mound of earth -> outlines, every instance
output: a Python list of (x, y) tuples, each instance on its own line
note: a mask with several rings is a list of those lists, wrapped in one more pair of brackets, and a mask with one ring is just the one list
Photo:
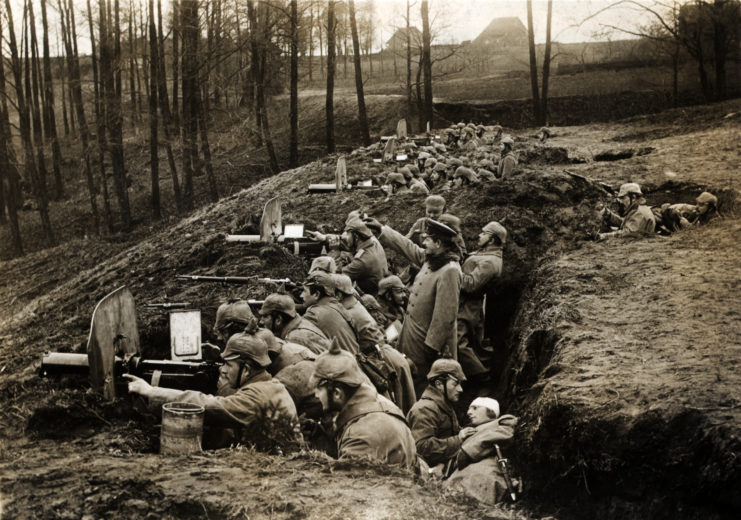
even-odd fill
[[(340, 230), (347, 212), (358, 208), (399, 230), (405, 230), (423, 213), (422, 196), (392, 196), (370, 191), (307, 195), (308, 183), (333, 181), (336, 156), (276, 175), (203, 209), (131, 247), (117, 250), (105, 261), (103, 240), (78, 240), (1, 264), (0, 322), (0, 392), (6, 405), (0, 411), (0, 488), (3, 512), (20, 517), (108, 516), (335, 518), (464, 518), (556, 515), (561, 518), (646, 516), (692, 518), (737, 516), (739, 471), (737, 362), (740, 332), (737, 253), (741, 226), (734, 214), (737, 195), (734, 178), (739, 170), (739, 119), (722, 117), (739, 109), (739, 101), (704, 108), (717, 123), (688, 133), (685, 128), (650, 142), (653, 152), (611, 162), (594, 162), (592, 158), (605, 149), (646, 147), (646, 141), (616, 138), (648, 132), (662, 124), (660, 120), (556, 129), (547, 146), (566, 150), (566, 157), (588, 157), (565, 173), (562, 152), (522, 165), (513, 179), (445, 192), (449, 211), (461, 217), (466, 243), (472, 244), (482, 224), (497, 219), (508, 228), (504, 273), (489, 297), (488, 325), (497, 355), (498, 396), (505, 411), (523, 416), (514, 458), (530, 489), (516, 510), (486, 510), (398, 471), (372, 466), (351, 467), (311, 453), (288, 457), (230, 449), (176, 460), (156, 456), (156, 422), (128, 403), (103, 404), (71, 383), (37, 379), (34, 365), (44, 350), (84, 352), (90, 315), (97, 301), (117, 287), (127, 285), (138, 301), (186, 301), (203, 312), (203, 340), (210, 340), (216, 306), (227, 297), (262, 297), (278, 288), (263, 284), (232, 286), (186, 284), (175, 279), (177, 273), (303, 278), (309, 262), (280, 247), (225, 243), (225, 233), (252, 233), (267, 199), (282, 196), (284, 223), (304, 223), (308, 229)], [(719, 194), (726, 219), (711, 227), (683, 232), (671, 238), (594, 243), (590, 240), (599, 225), (598, 206), (613, 201), (608, 189), (628, 180), (642, 183), (650, 203), (689, 202), (706, 187)], [(138, 317), (145, 356), (162, 357), (169, 351), (166, 313), (140, 308)], [(346, 158), (350, 181), (366, 179), (385, 171), (362, 151)], [(541, 145), (528, 132), (516, 139), (523, 156)], [(54, 265), (77, 264), (56, 275)]]

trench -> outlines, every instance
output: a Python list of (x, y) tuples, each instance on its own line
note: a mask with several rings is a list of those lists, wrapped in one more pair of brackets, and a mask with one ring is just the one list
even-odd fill
[[(523, 320), (541, 281), (535, 276), (539, 268), (546, 265), (554, 252), (579, 248), (580, 242), (571, 235), (582, 235), (589, 226), (587, 207), (608, 199), (603, 189), (563, 176), (545, 179), (534, 191), (532, 184), (524, 183), (522, 189), (504, 193), (482, 193), (482, 201), (460, 200), (452, 203), (471, 206), (472, 211), (491, 205), (516, 205), (517, 219), (503, 220), (513, 231), (512, 243), (505, 249), (505, 271), (487, 295), (485, 331), (494, 350), (490, 365), (492, 394), (499, 400), (503, 410), (515, 413), (538, 406), (535, 388), (543, 377), (548, 377), (559, 369), (550, 362), (560, 339), (559, 332), (541, 324), (537, 314), (529, 321)], [(641, 483), (653, 484), (672, 498), (667, 489), (670, 484), (655, 476), (650, 480), (641, 475), (642, 466), (616, 468), (601, 475), (577, 465), (588, 456), (580, 452), (584, 443), (599, 442), (600, 432), (613, 426), (608, 423), (597, 424), (575, 437), (568, 425), (575, 411), (564, 407), (552, 407), (540, 418), (545, 426), (539, 436), (514, 446), (511, 457), (518, 462), (533, 492), (525, 495), (526, 502), (549, 513), (560, 511), (558, 518), (616, 518), (660, 514), (663, 501), (639, 488)], [(60, 440), (87, 439), (105, 431), (105, 439), (92, 441), (133, 453), (156, 453), (159, 448), (158, 419), (135, 405), (121, 407), (122, 399), (112, 406), (94, 398), (81, 387), (68, 382), (69, 386), (38, 407), (25, 426), (30, 437)], [(733, 190), (714, 190), (710, 187), (686, 183), (669, 182), (656, 186), (643, 186), (649, 204), (658, 205), (664, 202), (692, 202), (700, 191), (708, 189), (719, 197), (721, 211), (732, 212), (736, 195)], [(161, 354), (161, 345), (170, 344), (166, 321), (160, 318), (147, 320), (140, 329), (143, 353)], [(570, 207), (578, 202), (584, 210), (568, 221), (549, 209)], [(701, 420), (690, 412), (677, 419), (676, 427), (691, 428)], [(659, 425), (659, 418), (647, 417), (635, 428), (649, 431)], [(556, 466), (545, 454), (550, 444), (559, 446), (555, 457), (563, 457)], [(563, 476), (552, 469), (573, 463), (577, 469)], [(710, 439), (699, 439), (697, 445), (703, 451), (713, 450)], [(657, 444), (647, 443), (637, 451), (648, 454)], [(210, 341), (210, 328), (203, 322), (203, 340)], [(518, 358), (520, 341), (524, 343), (525, 359)], [(671, 510), (676, 518), (694, 518), (691, 514), (684, 515)], [(477, 216), (471, 227), (481, 226), (483, 220)], [(567, 184), (580, 190), (554, 189)], [(616, 493), (616, 481), (626, 488)], [(710, 510), (709, 518), (723, 518)], [(533, 445), (541, 452), (533, 457)], [(215, 309), (209, 309), (208, 317), (215, 315)], [(704, 511), (703, 506), (696, 504), (696, 511)], [(587, 454), (599, 459), (599, 453)], [(517, 374), (509, 373), (516, 365)], [(552, 232), (560, 226), (564, 231)], [(618, 476), (617, 470), (628, 476)], [(583, 483), (589, 480), (589, 490)]]

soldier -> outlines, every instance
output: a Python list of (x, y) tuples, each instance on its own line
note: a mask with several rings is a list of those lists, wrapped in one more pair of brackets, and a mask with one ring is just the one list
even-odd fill
[(427, 376), (428, 385), (417, 402), (408, 413), (407, 419), (414, 437), (418, 454), (432, 467), (444, 463), (457, 454), (463, 441), (475, 432), (475, 428), (469, 427), (461, 429), (453, 406), (460, 400), (462, 392), (461, 382), (466, 380), (460, 364), (452, 359), (439, 359), (433, 363)]
[(270, 330), (280, 339), (305, 346), (317, 355), (329, 347), (330, 341), (321, 329), (314, 324), (297, 314), (294, 301), (290, 296), (282, 294), (271, 294), (265, 300), (260, 310), (261, 322), (262, 326)]
[(265, 341), (268, 348), (268, 355), (272, 363), (265, 369), (274, 376), (283, 369), (296, 364), (302, 361), (312, 361), (316, 359), (316, 354), (306, 347), (299, 344), (286, 341), (276, 337), (269, 329), (262, 328), (254, 332), (255, 336)]
[(698, 217), (691, 223), (703, 225), (719, 217), (718, 208), (718, 198), (709, 192), (702, 192), (696, 199)]
[(391, 194), (406, 194), (410, 192), (407, 186), (407, 182), (403, 174), (398, 172), (393, 172), (388, 174), (386, 183), (391, 186)]
[[(471, 425), (477, 431), (465, 440), (450, 466), (452, 473), (445, 482), (445, 486), (460, 489), (471, 496), (485, 503), (494, 504), (503, 501), (508, 492), (507, 479), (513, 476), (504, 474), (497, 461), (497, 447), (504, 446), (511, 441), (518, 419), (511, 415), (500, 416), (499, 403), (493, 398), (477, 398), (470, 405), (467, 414)], [(518, 486), (513, 481), (513, 488)]]
[(222, 369), (222, 380), (232, 386), (235, 391), (231, 395), (216, 396), (190, 390), (184, 391), (160, 387), (153, 387), (141, 378), (127, 374), (123, 376), (129, 380), (128, 392), (139, 394), (149, 399), (151, 403), (180, 402), (203, 406), (205, 410), (205, 422), (237, 430), (237, 441), (253, 444), (263, 449), (283, 448), (298, 444), (301, 440), (296, 409), (294, 402), (284, 386), (265, 370), (270, 363), (265, 342), (251, 334), (239, 333), (231, 337), (222, 356), (225, 363)]
[(599, 233), (597, 239), (602, 240), (609, 237), (623, 237), (654, 234), (656, 223), (654, 215), (649, 207), (642, 204), (644, 200), (639, 185), (635, 183), (624, 183), (620, 188), (617, 197), (620, 207), (620, 216), (605, 207), (602, 211), (603, 221), (609, 225), (618, 227), (617, 231)]
[[(351, 212), (346, 220), (344, 232), (341, 238), (343, 247), (355, 253), (349, 263), (340, 269), (341, 273), (349, 276), (364, 293), (376, 294), (378, 283), (386, 274), (388, 270), (387, 260), (383, 248), (360, 218), (358, 212)], [(338, 235), (327, 235), (317, 232), (309, 232), (316, 240), (332, 242), (338, 240)]]
[(218, 307), (214, 327), (214, 332), (219, 340), (225, 345), (231, 336), (239, 332), (243, 331), (245, 327), (257, 321), (247, 301), (235, 299), (222, 304)]
[(378, 304), (381, 312), (386, 319), (382, 325), (385, 329), (385, 327), (397, 320), (401, 323), (403, 320), (406, 307), (408, 300), (407, 290), (400, 278), (395, 275), (390, 275), (379, 282)]
[(483, 351), (484, 327), (484, 298), (492, 281), (500, 276), (502, 271), (502, 250), (507, 237), (507, 230), (499, 222), (492, 221), (484, 226), (479, 235), (478, 244), (479, 250), (471, 254), (464, 262), (462, 268), (461, 295), (458, 316), (458, 341), (459, 357), (465, 373), (472, 378), (487, 372), (479, 360), (488, 352)]
[(363, 383), (364, 378), (353, 355), (340, 349), (337, 343), (333, 343), (330, 350), (317, 358), (312, 379), (315, 389), (315, 395), (326, 413), (336, 413), (336, 433), (337, 453), (339, 459), (356, 458), (364, 458), (410, 468), (416, 465), (416, 454), (414, 440), (401, 411), (393, 403), (379, 395), (373, 387)]
[[(406, 413), (416, 401), (416, 396), (410, 366), (403, 354), (386, 344), (384, 333), (367, 309), (356, 299), (351, 280), (346, 275), (335, 275), (336, 289), (341, 302), (351, 317), (358, 335), (360, 350), (364, 355), (382, 361), (385, 365), (373, 364), (375, 369), (379, 369), (384, 381), (380, 381), (371, 376), (372, 380), (380, 392), (388, 392), (394, 402)], [(377, 377), (379, 370), (374, 370)]]
[(430, 219), (427, 225), (427, 234), (423, 238), (424, 249), (394, 230), (370, 218), (368, 225), (371, 229), (380, 230), (379, 241), (403, 255), (414, 265), (422, 266), (411, 289), (407, 311), (399, 339), (399, 350), (409, 358), (416, 367), (415, 390), (418, 396), (425, 385), (424, 376), (435, 359), (442, 357), (457, 358), (457, 316), (461, 273), (455, 240), (458, 235), (455, 230), (437, 221)]
[(420, 246), (422, 245), (421, 234), (425, 233), (425, 225), (428, 218), (436, 219), (444, 212), (446, 203), (445, 199), (441, 196), (437, 195), (430, 195), (425, 200), (425, 216), (418, 219), (412, 226), (406, 235), (406, 238), (410, 239), (416, 244)]
[(497, 178), (504, 180), (510, 177), (514, 171), (514, 169), (517, 164), (517, 158), (513, 149), (514, 145), (514, 141), (511, 137), (507, 136), (501, 139), (502, 148), (501, 157), (497, 169)]
[(336, 340), (342, 349), (354, 354), (359, 353), (359, 347), (356, 330), (348, 313), (338, 301), (336, 295), (335, 283), (331, 275), (321, 272), (315, 272), (308, 277), (303, 286), (301, 296), (307, 308), (303, 318), (311, 322), (323, 331), (326, 336)]

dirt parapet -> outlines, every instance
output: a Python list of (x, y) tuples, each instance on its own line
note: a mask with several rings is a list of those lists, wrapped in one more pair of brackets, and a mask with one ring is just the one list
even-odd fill
[[(735, 392), (741, 383), (737, 367), (741, 330), (737, 317), (741, 310), (738, 300), (720, 288), (739, 283), (741, 268), (735, 258), (741, 225), (732, 220), (662, 238), (588, 243), (573, 251), (544, 260), (535, 272), (514, 327), (513, 356), (500, 390), (508, 392), (523, 418), (517, 449), (537, 486), (570, 507), (576, 503), (586, 517), (719, 518), (737, 517), (741, 507), (737, 491), (741, 476), (741, 446), (737, 434), (741, 411)], [(713, 300), (701, 297), (713, 293)]]

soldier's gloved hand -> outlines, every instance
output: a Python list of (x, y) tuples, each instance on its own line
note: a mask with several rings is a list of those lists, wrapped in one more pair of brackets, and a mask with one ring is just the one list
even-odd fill
[(367, 217), (362, 220), (368, 228), (377, 236), (380, 235), (383, 226), (376, 218)]
[(316, 231), (308, 231), (307, 229), (306, 233), (308, 237), (312, 239), (317, 241), (322, 242), (326, 241), (327, 237), (326, 235), (320, 232)]
[(458, 435), (459, 439), (463, 441), (472, 435), (476, 433), (476, 428), (472, 427), (465, 427), (460, 430), (460, 431)]
[(143, 396), (148, 397), (152, 389), (151, 385), (142, 379), (136, 376), (129, 374), (123, 374), (123, 378), (127, 379), (129, 381), (128, 385), (128, 389), (129, 393), (134, 393), (139, 394)]

